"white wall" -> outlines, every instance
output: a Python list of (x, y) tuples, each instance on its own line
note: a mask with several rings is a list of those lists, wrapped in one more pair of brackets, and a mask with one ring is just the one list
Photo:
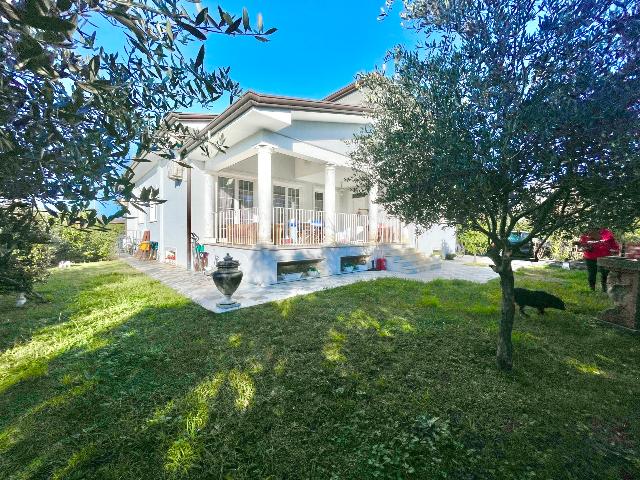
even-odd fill
[(415, 242), (415, 247), (420, 251), (427, 255), (431, 255), (434, 250), (440, 250), (444, 256), (449, 253), (455, 253), (456, 241), (456, 233), (454, 228), (437, 225), (433, 226), (416, 237)]

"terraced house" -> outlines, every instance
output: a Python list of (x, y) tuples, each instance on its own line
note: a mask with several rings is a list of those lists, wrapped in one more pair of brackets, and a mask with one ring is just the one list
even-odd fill
[[(385, 257), (387, 268), (414, 273), (431, 267), (434, 253), (442, 255), (455, 250), (455, 234), (451, 229), (436, 227), (424, 233), (388, 215), (375, 201), (377, 195), (372, 191), (365, 195), (355, 193), (349, 155), (349, 142), (353, 135), (371, 122), (360, 91), (352, 84), (320, 100), (284, 97), (248, 92), (219, 115), (195, 114), (174, 114), (171, 119), (197, 131), (200, 140), (185, 144), (190, 170), (151, 154), (146, 162), (133, 165), (136, 186), (155, 186), (167, 202), (150, 208), (127, 221), (128, 235), (139, 239), (145, 231), (150, 231), (150, 239), (158, 244), (158, 261), (170, 261), (187, 268), (192, 266), (191, 232), (197, 234), (209, 257), (209, 264), (228, 253), (240, 261), (247, 281), (258, 284), (272, 284), (282, 279), (281, 272), (303, 265), (323, 276), (344, 272), (345, 266), (368, 265), (376, 258)], [(211, 149), (206, 155), (198, 143), (223, 134), (226, 150)]]

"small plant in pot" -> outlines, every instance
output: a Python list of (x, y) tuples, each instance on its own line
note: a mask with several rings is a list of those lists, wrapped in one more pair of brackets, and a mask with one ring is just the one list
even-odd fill
[(344, 273), (352, 273), (354, 269), (354, 265), (350, 263), (346, 263), (343, 265), (343, 269), (342, 269)]
[(310, 278), (315, 278), (320, 276), (320, 272), (318, 270), (315, 266), (310, 266), (307, 272), (307, 276)]

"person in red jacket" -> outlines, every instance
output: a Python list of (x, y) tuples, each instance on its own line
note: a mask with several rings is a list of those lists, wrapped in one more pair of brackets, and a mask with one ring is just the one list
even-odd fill
[[(616, 254), (620, 248), (614, 237), (613, 233), (609, 229), (603, 228), (595, 228), (580, 237), (580, 240), (574, 243), (583, 249), (583, 256), (587, 265), (588, 275), (588, 280), (591, 290), (595, 290), (596, 281), (598, 269), (597, 262), (598, 258)], [(601, 284), (603, 292), (607, 292), (607, 283), (608, 271), (600, 266), (601, 280)]]

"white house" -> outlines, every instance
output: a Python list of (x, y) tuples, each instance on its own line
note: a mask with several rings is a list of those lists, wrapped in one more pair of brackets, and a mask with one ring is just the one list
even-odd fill
[[(455, 232), (438, 227), (416, 236), (415, 228), (387, 215), (375, 202), (375, 191), (361, 197), (354, 194), (347, 141), (370, 121), (360, 91), (352, 84), (320, 100), (312, 100), (259, 94), (249, 91), (219, 115), (175, 114), (170, 118), (198, 131), (199, 140), (185, 145), (190, 170), (158, 157), (148, 156), (149, 162), (133, 164), (136, 187), (155, 186), (166, 201), (127, 221), (127, 231), (130, 236), (138, 238), (148, 229), (151, 241), (158, 242), (158, 261), (172, 261), (187, 268), (191, 267), (190, 232), (197, 234), (209, 255), (209, 264), (228, 253), (239, 260), (247, 281), (259, 284), (276, 283), (283, 266), (312, 265), (322, 274), (338, 274), (346, 263), (368, 262), (378, 256), (394, 256), (389, 268), (418, 272), (434, 249), (444, 254), (455, 250)], [(225, 153), (213, 149), (205, 156), (199, 144), (224, 135)]]

